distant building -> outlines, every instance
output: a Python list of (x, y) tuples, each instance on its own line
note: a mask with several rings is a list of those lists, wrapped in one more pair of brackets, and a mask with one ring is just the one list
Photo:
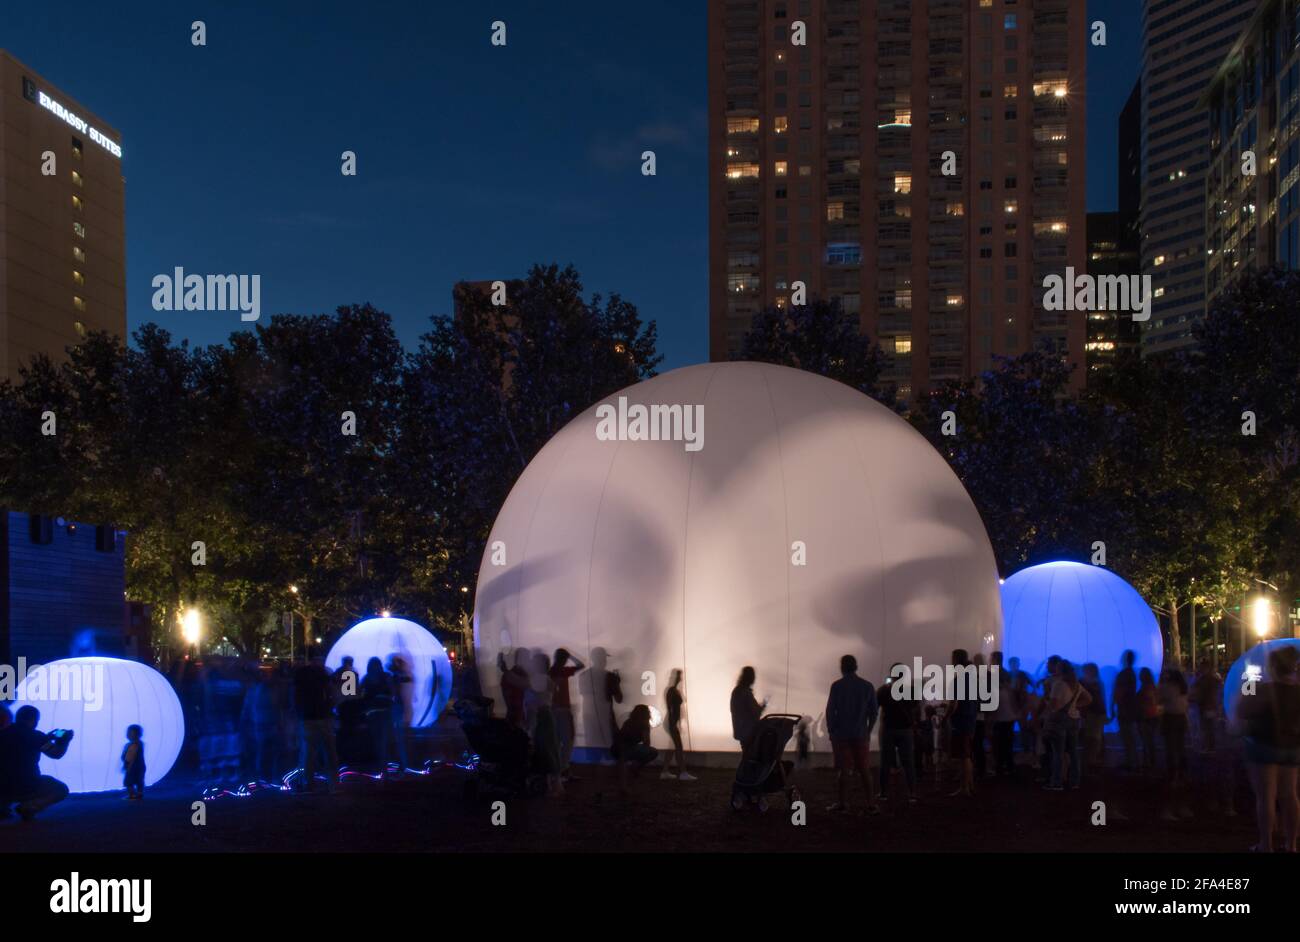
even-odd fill
[(18, 370), (39, 353), (58, 360), (89, 331), (100, 330), (126, 337), (125, 206), (120, 134), (66, 93), (4, 51), (0, 49), (0, 378), (17, 379)]
[(110, 526), (88, 526), (46, 516), (0, 511), (0, 663), (15, 664), (18, 657), (25, 657), (28, 663), (43, 663), (70, 656), (92, 654), (134, 657), (148, 661), (147, 630), (143, 633), (145, 648), (141, 651), (139, 626), (132, 634), (136, 641), (128, 644), (128, 608), (125, 602), (125, 534)]
[[(1200, 103), (1209, 115), (1210, 168), (1206, 180), (1206, 255), (1205, 292), (1209, 304), (1244, 272), (1275, 266), (1300, 270), (1300, 35), (1295, 32), (1300, 5), (1294, 0), (1261, 0), (1253, 16), (1218, 67)], [(1250, 176), (1243, 165), (1253, 155), (1255, 174)]]
[[(729, 359), (761, 309), (790, 305), (795, 282), (806, 284), (808, 298), (839, 298), (844, 311), (893, 358), (887, 376), (905, 400), (945, 381), (978, 375), (1000, 356), (1013, 356), (1048, 344), (1072, 364), (1083, 364), (1086, 323), (1077, 312), (1043, 310), (1044, 277), (1085, 268), (1085, 63), (1088, 16), (1082, 0), (1035, 0), (1031, 3), (979, 0), (708, 0), (710, 303), (710, 358)], [(807, 45), (792, 44), (795, 22), (806, 24)], [(1081, 386), (1085, 370), (1078, 369), (1071, 382)]]
[[(1117, 212), (1100, 212), (1087, 214), (1088, 259), (1087, 273), (1095, 277), (1110, 275), (1132, 276), (1140, 273), (1136, 247), (1124, 243), (1124, 229), (1122, 215)], [(1129, 311), (1097, 311), (1088, 312), (1088, 335), (1086, 347), (1087, 370), (1091, 374), (1113, 363), (1122, 351), (1138, 349), (1140, 341), (1138, 326)]]
[(1206, 177), (1210, 161), (1206, 145), (1210, 135), (1209, 118), (1199, 102), (1225, 56), (1252, 15), (1257, 0), (1146, 0), (1142, 3), (1141, 138), (1142, 193), (1141, 198), (1141, 271), (1152, 276), (1153, 297), (1151, 318), (1143, 326), (1143, 354), (1158, 354), (1192, 345), (1192, 328), (1206, 311)]

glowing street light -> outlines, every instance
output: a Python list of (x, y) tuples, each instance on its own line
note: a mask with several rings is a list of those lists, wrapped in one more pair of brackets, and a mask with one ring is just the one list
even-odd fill
[(188, 645), (198, 645), (201, 634), (201, 616), (198, 609), (191, 607), (184, 612), (180, 619), (182, 637)]
[(1270, 600), (1265, 596), (1260, 595), (1253, 600), (1251, 610), (1251, 620), (1252, 628), (1259, 637), (1264, 637), (1270, 632), (1273, 622), (1273, 612)]

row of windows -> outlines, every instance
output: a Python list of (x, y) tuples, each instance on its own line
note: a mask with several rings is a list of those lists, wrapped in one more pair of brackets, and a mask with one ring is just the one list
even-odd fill
[[(29, 518), (29, 538), (32, 543), (38, 545), (50, 545), (53, 540), (55, 518), (49, 516), (32, 514)], [(95, 551), (111, 553), (117, 549), (117, 533), (115, 527), (101, 525), (95, 527)], [(70, 534), (75, 532), (76, 524), (68, 522), (67, 529)]]

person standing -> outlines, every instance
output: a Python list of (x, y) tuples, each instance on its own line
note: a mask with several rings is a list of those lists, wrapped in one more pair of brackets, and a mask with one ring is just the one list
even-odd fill
[(1104, 686), (1097, 664), (1089, 662), (1083, 665), (1083, 675), (1080, 682), (1091, 698), (1084, 712), (1083, 745), (1085, 767), (1104, 766), (1104, 731), (1107, 720), (1107, 708), (1104, 693)]
[[(1268, 655), (1268, 681), (1255, 684), (1253, 692), (1242, 692), (1233, 725), (1243, 734), (1243, 744), (1248, 774), (1255, 794), (1258, 842), (1251, 850), (1261, 852), (1276, 850), (1295, 853), (1300, 829), (1300, 797), (1297, 792), (1300, 782), (1300, 651), (1290, 645), (1274, 648)], [(1282, 846), (1274, 848), (1274, 832), (1280, 832)]]
[(1167, 780), (1166, 793), (1166, 805), (1160, 816), (1166, 820), (1173, 820), (1180, 816), (1192, 817), (1191, 809), (1183, 798), (1183, 790), (1186, 772), (1186, 743), (1188, 727), (1189, 689), (1184, 674), (1176, 668), (1167, 668), (1162, 674), (1157, 690), (1159, 705), (1159, 724), (1165, 751)]
[(566, 781), (572, 780), (571, 765), (575, 742), (576, 728), (571, 699), (570, 679), (585, 668), (585, 664), (570, 653), (566, 648), (560, 647), (555, 652), (549, 675), (555, 685), (552, 708), (559, 748), (560, 772), (562, 779)]
[(128, 740), (122, 754), (122, 763), (124, 775), (124, 787), (127, 793), (125, 797), (129, 800), (139, 800), (143, 798), (146, 768), (142, 726), (133, 723), (127, 728), (126, 735)]
[(1110, 718), (1117, 721), (1124, 750), (1123, 770), (1134, 771), (1138, 770), (1137, 751), (1137, 741), (1141, 717), (1137, 699), (1138, 689), (1138, 679), (1134, 667), (1136, 656), (1133, 650), (1125, 650), (1121, 659), (1122, 666), (1112, 686)]
[(767, 704), (765, 699), (761, 705), (754, 696), (753, 687), (756, 680), (756, 672), (752, 666), (744, 666), (732, 693), (730, 700), (730, 711), (734, 738), (741, 744), (742, 750), (748, 745), (750, 739)]
[(309, 651), (309, 660), (295, 670), (293, 680), (293, 700), (300, 727), (301, 763), (304, 769), (304, 779), (297, 791), (308, 792), (313, 789), (316, 770), (323, 759), (328, 793), (333, 793), (339, 781), (337, 752), (332, 717), (332, 681), (317, 650), (313, 649)]
[(888, 798), (892, 769), (901, 767), (908, 803), (916, 802), (915, 730), (920, 718), (920, 703), (909, 696), (902, 686), (897, 685), (897, 670), (903, 665), (895, 664), (891, 669), (890, 678), (875, 693), (881, 716), (880, 759), (880, 786), (882, 797)]
[(1192, 699), (1195, 704), (1200, 734), (1200, 750), (1203, 754), (1212, 755), (1217, 747), (1217, 731), (1220, 715), (1223, 687), (1223, 680), (1210, 662), (1203, 661), (1192, 689)]
[[(958, 763), (959, 784), (957, 790), (951, 793), (949, 797), (974, 796), (974, 777), (973, 744), (974, 732), (980, 705), (976, 685), (966, 685), (975, 689), (966, 689), (963, 696), (954, 700), (951, 704), (949, 725), (950, 729), (950, 754)], [(951, 660), (953, 666), (962, 669), (968, 677), (971, 664), (967, 651), (963, 649), (954, 649)]]
[(681, 781), (695, 781), (696, 777), (687, 772), (684, 762), (683, 742), (679, 728), (684, 704), (684, 698), (680, 690), (683, 674), (682, 669), (674, 669), (670, 676), (670, 684), (665, 692), (666, 718), (665, 727), (673, 746), (673, 758), (677, 772), (673, 774), (666, 760), (660, 778), (665, 779), (676, 778)]
[(991, 658), (992, 665), (998, 669), (998, 703), (992, 714), (992, 737), (995, 773), (999, 776), (1009, 776), (1014, 774), (1014, 735), (1017, 712), (1018, 695), (1015, 686), (1015, 672), (1004, 668), (1002, 651), (994, 651)]
[(1140, 718), (1139, 728), (1143, 746), (1143, 770), (1149, 772), (1154, 770), (1156, 765), (1156, 748), (1155, 744), (1156, 732), (1159, 725), (1160, 705), (1157, 684), (1154, 674), (1149, 668), (1144, 667), (1139, 670), (1139, 685), (1137, 695), (1137, 705)]
[(1080, 786), (1082, 769), (1080, 739), (1080, 727), (1084, 711), (1091, 702), (1091, 696), (1077, 678), (1073, 665), (1062, 658), (1058, 663), (1054, 679), (1045, 698), (1044, 721), (1044, 734), (1050, 746), (1051, 759), (1050, 776), (1046, 789), (1054, 791), (1063, 790), (1065, 779), (1065, 765), (1069, 762), (1068, 785), (1073, 790)]
[(841, 677), (831, 685), (826, 710), (826, 724), (832, 747), (837, 772), (838, 800), (829, 811), (848, 811), (847, 797), (848, 777), (855, 771), (867, 797), (868, 813), (875, 814), (879, 812), (868, 761), (869, 735), (876, 719), (878, 708), (875, 691), (872, 685), (857, 675), (857, 663), (854, 656), (845, 654), (840, 661)]
[(527, 650), (523, 648), (517, 648), (515, 652), (515, 664), (508, 667), (504, 652), (498, 652), (498, 666), (501, 673), (501, 690), (506, 708), (506, 721), (519, 728), (527, 730), (524, 707), (525, 695), (530, 686), (526, 665)]

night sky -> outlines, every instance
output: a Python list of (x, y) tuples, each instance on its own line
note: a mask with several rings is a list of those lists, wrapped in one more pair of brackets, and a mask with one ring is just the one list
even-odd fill
[[(496, 0), (492, 5), (400, 2), (137, 2), (110, 4), (90, 0), (0, 6), (0, 44), (121, 132), (127, 188), (128, 321), (132, 329), (151, 320), (196, 343), (220, 342), (243, 325), (237, 313), (153, 312), (152, 277), (181, 266), (193, 274), (261, 274), (263, 314), (329, 312), (341, 304), (369, 301), (392, 314), (402, 342), (412, 347), (433, 314), (449, 313), (454, 282), (521, 276), (533, 262), (574, 263), (589, 291), (618, 291), (658, 324), (665, 369), (707, 359), (707, 203), (705, 3), (701, 0), (630, 2)], [(1138, 72), (1137, 0), (1089, 0), (1090, 13), (1108, 20), (1109, 47), (1089, 52), (1089, 208), (1114, 206), (1115, 120)], [(207, 23), (208, 46), (191, 46), (190, 23), (199, 18)], [(656, 150), (658, 176), (641, 176), (640, 153)], [(507, 22), (508, 46), (490, 45), (490, 23)], [(357, 152), (358, 176), (340, 175), (340, 154)]]

